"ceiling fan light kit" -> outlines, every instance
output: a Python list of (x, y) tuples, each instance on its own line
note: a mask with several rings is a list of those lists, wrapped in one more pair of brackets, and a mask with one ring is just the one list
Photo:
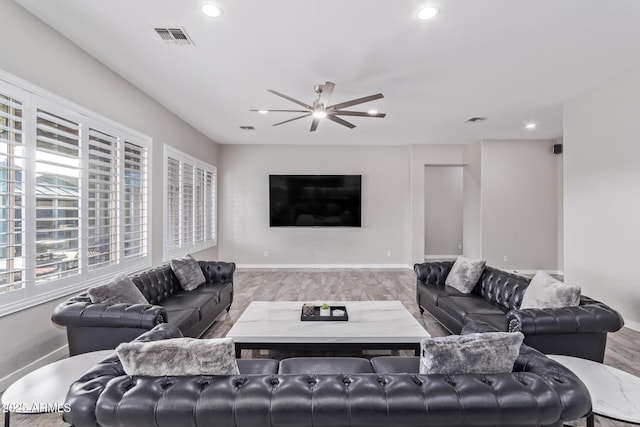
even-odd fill
[(255, 109), (249, 110), (264, 114), (270, 112), (279, 112), (304, 113), (304, 114), (272, 125), (277, 126), (293, 121), (311, 116), (312, 120), (310, 131), (312, 132), (316, 130), (320, 121), (325, 118), (329, 120), (347, 127), (351, 129), (357, 126), (337, 116), (347, 116), (370, 117), (384, 118), (387, 114), (381, 113), (373, 109), (367, 112), (343, 110), (345, 108), (383, 98), (384, 96), (380, 93), (336, 104), (329, 105), (329, 100), (335, 87), (335, 83), (328, 81), (324, 84), (319, 84), (314, 86), (314, 91), (318, 94), (318, 98), (310, 105), (269, 88), (269, 92), (286, 99), (304, 108), (304, 109), (293, 110), (273, 109), (274, 110)]

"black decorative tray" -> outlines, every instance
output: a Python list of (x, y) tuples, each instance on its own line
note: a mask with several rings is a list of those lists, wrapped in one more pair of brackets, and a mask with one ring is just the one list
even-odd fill
[[(320, 306), (314, 306), (314, 315), (304, 315), (301, 309), (301, 321), (348, 321), (348, 314), (347, 310), (345, 306), (330, 306), (331, 311), (331, 315), (327, 316), (320, 316)], [(332, 312), (336, 309), (343, 310), (345, 315), (339, 316), (334, 316)]]

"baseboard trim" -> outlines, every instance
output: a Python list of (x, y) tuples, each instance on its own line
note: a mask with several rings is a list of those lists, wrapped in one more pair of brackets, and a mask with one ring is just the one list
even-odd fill
[(63, 359), (69, 355), (68, 345), (65, 345), (57, 349), (19, 369), (1, 378), (0, 379), (0, 392), (4, 392), (10, 385), (27, 374), (37, 369), (54, 362)]
[(425, 255), (424, 257), (425, 261), (434, 260), (455, 260), (461, 255)]
[(625, 320), (625, 324), (624, 326), (635, 331), (640, 332), (640, 322), (631, 321)]
[(237, 264), (237, 269), (412, 269), (411, 265), (405, 264)]
[[(505, 271), (511, 272), (517, 274), (522, 274), (535, 275), (539, 270), (517, 269), (505, 269)], [(540, 270), (549, 274), (554, 275), (560, 275), (564, 276), (564, 272), (559, 270)]]

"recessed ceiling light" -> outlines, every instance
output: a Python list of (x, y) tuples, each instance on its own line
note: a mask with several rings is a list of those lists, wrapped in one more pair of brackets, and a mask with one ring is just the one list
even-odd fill
[(214, 18), (218, 17), (222, 15), (222, 9), (212, 4), (208, 3), (207, 4), (203, 4), (201, 8), (202, 11), (206, 16)]
[(535, 129), (537, 125), (535, 124), (537, 123), (529, 123), (525, 125), (525, 128), (530, 130)]
[(439, 14), (439, 9), (433, 6), (428, 6), (419, 10), (418, 14), (418, 18), (421, 20), (428, 20), (434, 17)]
[(269, 111), (267, 110), (262, 109), (258, 110), (259, 114), (268, 114)]
[(312, 113), (313, 117), (318, 119), (322, 119), (326, 117), (327, 115), (326, 111), (322, 110), (314, 110)]
[(372, 109), (368, 111), (369, 116), (370, 115), (374, 115), (378, 114), (378, 110)]

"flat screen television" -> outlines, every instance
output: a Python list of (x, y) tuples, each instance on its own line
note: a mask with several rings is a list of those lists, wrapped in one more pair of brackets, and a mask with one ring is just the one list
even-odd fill
[(269, 193), (270, 227), (361, 227), (361, 175), (269, 175)]

